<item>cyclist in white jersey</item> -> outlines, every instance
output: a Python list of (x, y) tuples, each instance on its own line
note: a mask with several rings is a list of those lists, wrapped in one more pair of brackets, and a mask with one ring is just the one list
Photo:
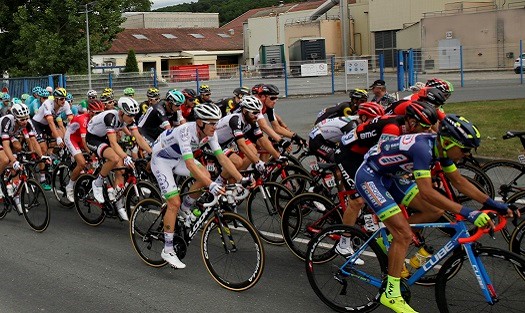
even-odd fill
[[(89, 121), (87, 130), (86, 141), (89, 149), (97, 154), (97, 156), (106, 160), (100, 171), (99, 176), (92, 182), (93, 194), (96, 200), (100, 203), (104, 203), (103, 190), (104, 180), (113, 168), (123, 166), (134, 167), (133, 159), (124, 152), (118, 143), (117, 136), (117, 131), (130, 131), (132, 135), (136, 138), (139, 147), (148, 153), (151, 153), (151, 148), (146, 142), (140, 134), (137, 127), (134, 122), (134, 117), (139, 111), (139, 105), (133, 98), (125, 97), (121, 97), (118, 101), (118, 110), (108, 110), (98, 114)], [(115, 172), (115, 191), (118, 193), (123, 186), (123, 179), (121, 171)], [(117, 203), (118, 213), (123, 220), (129, 220), (126, 211), (122, 203)]]
[(215, 131), (216, 124), (221, 117), (221, 111), (216, 105), (209, 103), (197, 105), (194, 109), (196, 121), (186, 123), (176, 128), (165, 130), (158, 138), (153, 147), (151, 166), (152, 171), (156, 178), (162, 194), (167, 202), (167, 210), (163, 220), (164, 226), (165, 245), (160, 256), (175, 268), (185, 268), (185, 264), (180, 261), (173, 248), (173, 241), (175, 225), (175, 219), (181, 207), (181, 215), (189, 222), (196, 219), (192, 213), (191, 208), (199, 195), (195, 193), (184, 197), (182, 205), (178, 190), (173, 173), (177, 175), (191, 176), (195, 178), (195, 183), (190, 187), (190, 191), (195, 191), (205, 186), (209, 187), (210, 192), (216, 195), (223, 192), (223, 188), (219, 183), (211, 181), (209, 172), (194, 158), (193, 152), (207, 143), (223, 168), (238, 181), (242, 181), (243, 185), (249, 185), (249, 178), (243, 178), (223, 152), (219, 145)]

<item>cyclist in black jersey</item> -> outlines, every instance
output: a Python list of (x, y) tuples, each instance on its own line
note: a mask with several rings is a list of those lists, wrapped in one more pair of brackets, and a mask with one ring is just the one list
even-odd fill
[(250, 90), (246, 87), (238, 87), (240, 88), (236, 88), (233, 92), (234, 96), (230, 98), (227, 98), (220, 100), (216, 103), (219, 108), (220, 108), (223, 115), (223, 117), (227, 115), (231, 111), (238, 107), (242, 100), (244, 96), (246, 96), (250, 94)]
[(140, 104), (140, 108), (139, 112), (136, 117), (136, 121), (139, 121), (142, 116), (143, 115), (144, 115), (149, 108), (150, 107), (158, 103), (160, 99), (160, 93), (159, 89), (158, 89), (154, 87), (148, 89), (146, 94), (147, 98), (146, 100), (141, 103)]
[(199, 94), (196, 99), (195, 101), (197, 105), (200, 104), (209, 103), (213, 103), (213, 101), (211, 99), (211, 90), (209, 86), (207, 85), (201, 85), (199, 88)]
[(368, 94), (366, 90), (360, 89), (355, 89), (349, 91), (350, 101), (345, 101), (337, 104), (337, 105), (323, 109), (318, 115), (314, 124), (317, 124), (322, 121), (329, 118), (342, 117), (347, 117), (351, 115), (355, 115), (357, 111), (359, 104), (364, 103), (368, 101)]

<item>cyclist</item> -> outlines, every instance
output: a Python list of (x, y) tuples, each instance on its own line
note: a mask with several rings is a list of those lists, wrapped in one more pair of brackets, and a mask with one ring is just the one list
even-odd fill
[(124, 94), (124, 96), (134, 98), (135, 92), (134, 88), (128, 87), (129, 88), (125, 88), (123, 92)]
[(160, 135), (153, 148), (151, 167), (167, 204), (167, 209), (164, 219), (164, 231), (165, 245), (160, 256), (175, 268), (185, 268), (185, 264), (181, 262), (173, 249), (173, 241), (175, 225), (175, 219), (180, 209), (180, 214), (187, 220), (195, 220), (191, 210), (197, 196), (195, 192), (181, 200), (173, 173), (177, 175), (191, 176), (196, 179), (195, 183), (190, 187), (190, 191), (195, 191), (205, 186), (209, 187), (210, 192), (216, 195), (224, 191), (219, 183), (211, 181), (209, 172), (193, 157), (193, 152), (207, 143), (224, 169), (238, 181), (245, 181), (230, 160), (225, 156), (218, 143), (215, 128), (221, 116), (220, 108), (213, 104), (200, 104), (194, 108), (197, 121), (186, 123), (176, 128), (167, 130)]
[(433, 78), (429, 80), (428, 80), (425, 85), (427, 87), (436, 88), (442, 92), (444, 93), (446, 100), (450, 97), (454, 90), (453, 86), (449, 81), (437, 79), (438, 78)]
[(10, 107), (11, 97), (8, 93), (4, 93), (2, 96), (2, 105), (0, 109), (0, 116), (4, 115), (6, 110)]
[[(443, 209), (463, 216), (478, 227), (483, 227), (492, 224), (488, 215), (480, 211), (465, 207), (450, 200), (434, 189), (430, 172), (432, 165), (439, 160), (447, 177), (455, 188), (468, 197), (483, 204), (487, 207), (512, 215), (506, 204), (496, 202), (478, 189), (459, 173), (454, 163), (462, 159), (470, 150), (478, 147), (480, 143), (480, 134), (477, 128), (465, 118), (455, 115), (447, 115), (443, 121), (437, 134), (427, 133), (404, 135), (394, 139), (383, 141), (371, 148), (357, 172), (355, 184), (358, 191), (367, 203), (375, 212), (391, 233), (393, 238), (388, 254), (388, 271), (387, 286), (380, 298), (381, 303), (396, 312), (416, 312), (401, 298), (400, 285), (400, 277), (407, 251), (412, 238), (412, 233), (408, 221), (403, 215), (397, 203), (408, 205), (418, 196), (426, 202), (434, 204)], [(415, 183), (405, 178), (406, 174), (414, 174)]]
[(380, 80), (373, 81), (375, 82), (370, 86), (370, 89), (374, 95), (371, 101), (374, 102), (381, 104), (382, 106), (386, 108), (387, 107), (394, 102), (398, 100), (397, 99), (391, 95), (387, 93), (385, 81), (380, 79)]
[(36, 86), (32, 88), (31, 95), (25, 101), (25, 103), (30, 111), (30, 116), (33, 116), (35, 111), (37, 110), (40, 105), (39, 94), (39, 92), (42, 88), (40, 86)]
[(153, 146), (153, 144), (160, 134), (166, 129), (171, 129), (170, 119), (174, 121), (174, 126), (178, 126), (183, 119), (181, 111), (179, 109), (180, 105), (185, 102), (185, 96), (179, 91), (175, 90), (171, 90), (167, 92), (165, 99), (148, 108), (145, 114), (141, 118), (138, 123), (139, 131), (150, 146)]
[(185, 101), (183, 105), (181, 105), (181, 111), (183, 116), (186, 121), (195, 121), (195, 117), (193, 113), (193, 109), (196, 104), (195, 102), (197, 95), (194, 89), (184, 89), (181, 91), (185, 98)]
[[(262, 174), (266, 174), (266, 167), (264, 162), (258, 157), (256, 148), (251, 143), (256, 143), (262, 147), (267, 151), (276, 159), (281, 158), (280, 152), (276, 151), (270, 141), (264, 136), (257, 123), (257, 119), (262, 109), (262, 104), (259, 99), (253, 96), (245, 96), (240, 104), (241, 112), (231, 114), (221, 118), (216, 127), (216, 131), (219, 143), (224, 150), (226, 154), (235, 165), (237, 169), (246, 169), (250, 164), (254, 164), (257, 171)], [(229, 177), (222, 173), (217, 182), (223, 182)]]
[(136, 121), (139, 121), (142, 115), (145, 114), (149, 107), (156, 105), (159, 102), (160, 98), (160, 92), (158, 88), (153, 87), (148, 89), (146, 93), (147, 99), (141, 103), (140, 104), (140, 110), (136, 117)]
[(200, 85), (199, 88), (199, 94), (196, 99), (195, 101), (197, 105), (200, 104), (209, 103), (213, 103), (213, 101), (211, 99), (211, 90), (209, 86), (207, 85)]
[(407, 107), (412, 101), (416, 101), (429, 103), (433, 105), (437, 112), (439, 121), (445, 118), (445, 114), (442, 108), (446, 100), (445, 94), (436, 88), (424, 87), (419, 90), (417, 94), (412, 95), (411, 99), (407, 100), (403, 100), (397, 101), (388, 106), (385, 110), (385, 114), (396, 115), (404, 115)]
[[(107, 91), (106, 91), (101, 94), (100, 99), (104, 104), (105, 106), (105, 110), (113, 110), (115, 107), (115, 102), (113, 94), (113, 92)], [(107, 88), (105, 90), (109, 89), (111, 88)]]
[(230, 98), (226, 98), (221, 100), (216, 103), (221, 109), (223, 116), (227, 114), (232, 110), (238, 107), (242, 100), (244, 96), (250, 95), (250, 90), (246, 87), (241, 87), (234, 89), (233, 93), (235, 95), (234, 96)]
[(88, 112), (83, 114), (77, 115), (72, 119), (68, 126), (64, 137), (64, 141), (66, 146), (74, 159), (76, 163), (76, 167), (71, 172), (70, 179), (66, 188), (66, 194), (67, 198), (70, 202), (74, 202), (74, 185), (77, 179), (86, 166), (86, 161), (81, 151), (89, 152), (86, 141), (87, 127), (89, 120), (95, 115), (103, 111), (104, 111), (104, 105), (99, 99), (90, 99), (88, 102)]
[[(87, 129), (86, 140), (88, 148), (100, 158), (106, 160), (102, 167), (98, 176), (92, 183), (93, 194), (96, 200), (100, 203), (104, 203), (103, 188), (105, 179), (111, 170), (118, 166), (133, 166), (133, 159), (124, 152), (118, 143), (117, 134), (120, 130), (126, 131), (127, 130), (135, 137), (139, 147), (148, 153), (151, 153), (151, 148), (146, 142), (140, 134), (137, 127), (134, 122), (134, 117), (139, 111), (139, 105), (133, 98), (125, 97), (121, 97), (118, 101), (118, 110), (106, 110), (96, 115), (89, 121)], [(123, 187), (123, 179), (121, 171), (115, 173), (115, 190), (118, 194)], [(127, 212), (122, 203), (117, 203), (118, 213), (123, 220), (128, 220)]]
[(366, 90), (360, 89), (355, 89), (349, 91), (350, 101), (345, 101), (337, 104), (337, 105), (323, 109), (318, 115), (314, 124), (317, 124), (322, 121), (329, 118), (342, 117), (346, 117), (357, 114), (356, 113), (359, 105), (368, 101), (368, 94)]
[(317, 123), (310, 133), (308, 146), (311, 153), (316, 156), (329, 163), (334, 163), (334, 153), (343, 135), (351, 131), (360, 124), (380, 116), (384, 115), (384, 110), (382, 106), (376, 103), (368, 102), (359, 105), (355, 116), (330, 118)]

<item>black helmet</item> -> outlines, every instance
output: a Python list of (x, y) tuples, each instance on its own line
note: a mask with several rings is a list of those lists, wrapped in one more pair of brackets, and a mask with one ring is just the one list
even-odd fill
[(423, 87), (425, 88), (421, 88), (418, 92), (419, 100), (422, 100), (430, 103), (436, 106), (439, 106), (444, 104), (447, 98), (446, 97), (444, 93), (437, 88), (429, 87)]
[(250, 94), (250, 90), (246, 87), (242, 86), (244, 87), (241, 87), (234, 89), (233, 93), (234, 95), (240, 97), (238, 96), (242, 96), (249, 95)]
[(251, 94), (254, 95), (258, 95), (259, 93), (260, 88), (265, 84), (257, 84), (253, 86), (251, 90)]
[(480, 134), (478, 129), (473, 124), (463, 117), (453, 114), (447, 114), (445, 118), (441, 123), (440, 131), (438, 132), (440, 136), (450, 140), (458, 145), (462, 147), (469, 148), (477, 148), (480, 144)]
[(187, 88), (189, 89), (184, 89), (181, 91), (183, 95), (184, 95), (187, 100), (193, 101), (197, 96), (197, 94), (195, 90), (191, 89)]
[(259, 87), (259, 91), (258, 94), (263, 95), (279, 95), (279, 91), (278, 87), (272, 84), (264, 84)]
[(429, 127), (434, 124), (437, 123), (438, 119), (436, 108), (429, 104), (424, 102), (418, 101), (414, 101), (407, 106), (405, 115), (409, 117), (415, 118), (420, 124), (425, 124), (421, 126), (427, 126)]
[(354, 90), (350, 90), (349, 95), (351, 99), (365, 100), (366, 102), (368, 99), (368, 93), (366, 90), (360, 89), (352, 89)]

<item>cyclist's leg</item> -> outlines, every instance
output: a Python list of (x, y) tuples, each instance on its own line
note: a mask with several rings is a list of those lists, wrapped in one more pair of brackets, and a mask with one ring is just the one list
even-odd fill
[[(341, 179), (346, 190), (356, 190), (354, 178), (359, 167), (363, 160), (363, 155), (350, 152), (343, 148), (335, 150), (334, 159), (337, 164), (342, 177)], [(357, 192), (348, 202), (348, 206), (345, 211), (343, 217), (343, 224), (352, 226), (355, 225), (359, 212), (363, 207), (364, 201)]]
[[(182, 200), (181, 209), (186, 215), (191, 214), (192, 209), (196, 199), (200, 196), (201, 192), (194, 192), (200, 189), (207, 186), (204, 181), (196, 180), (190, 187), (188, 195), (184, 196)], [(190, 173), (185, 164), (185, 162), (181, 162), (175, 167), (174, 171), (177, 175), (190, 176)], [(204, 166), (198, 161), (194, 159), (194, 161), (197, 165), (198, 170), (202, 173), (209, 178), (210, 174)], [(194, 220), (197, 218), (193, 215), (192, 220)]]

